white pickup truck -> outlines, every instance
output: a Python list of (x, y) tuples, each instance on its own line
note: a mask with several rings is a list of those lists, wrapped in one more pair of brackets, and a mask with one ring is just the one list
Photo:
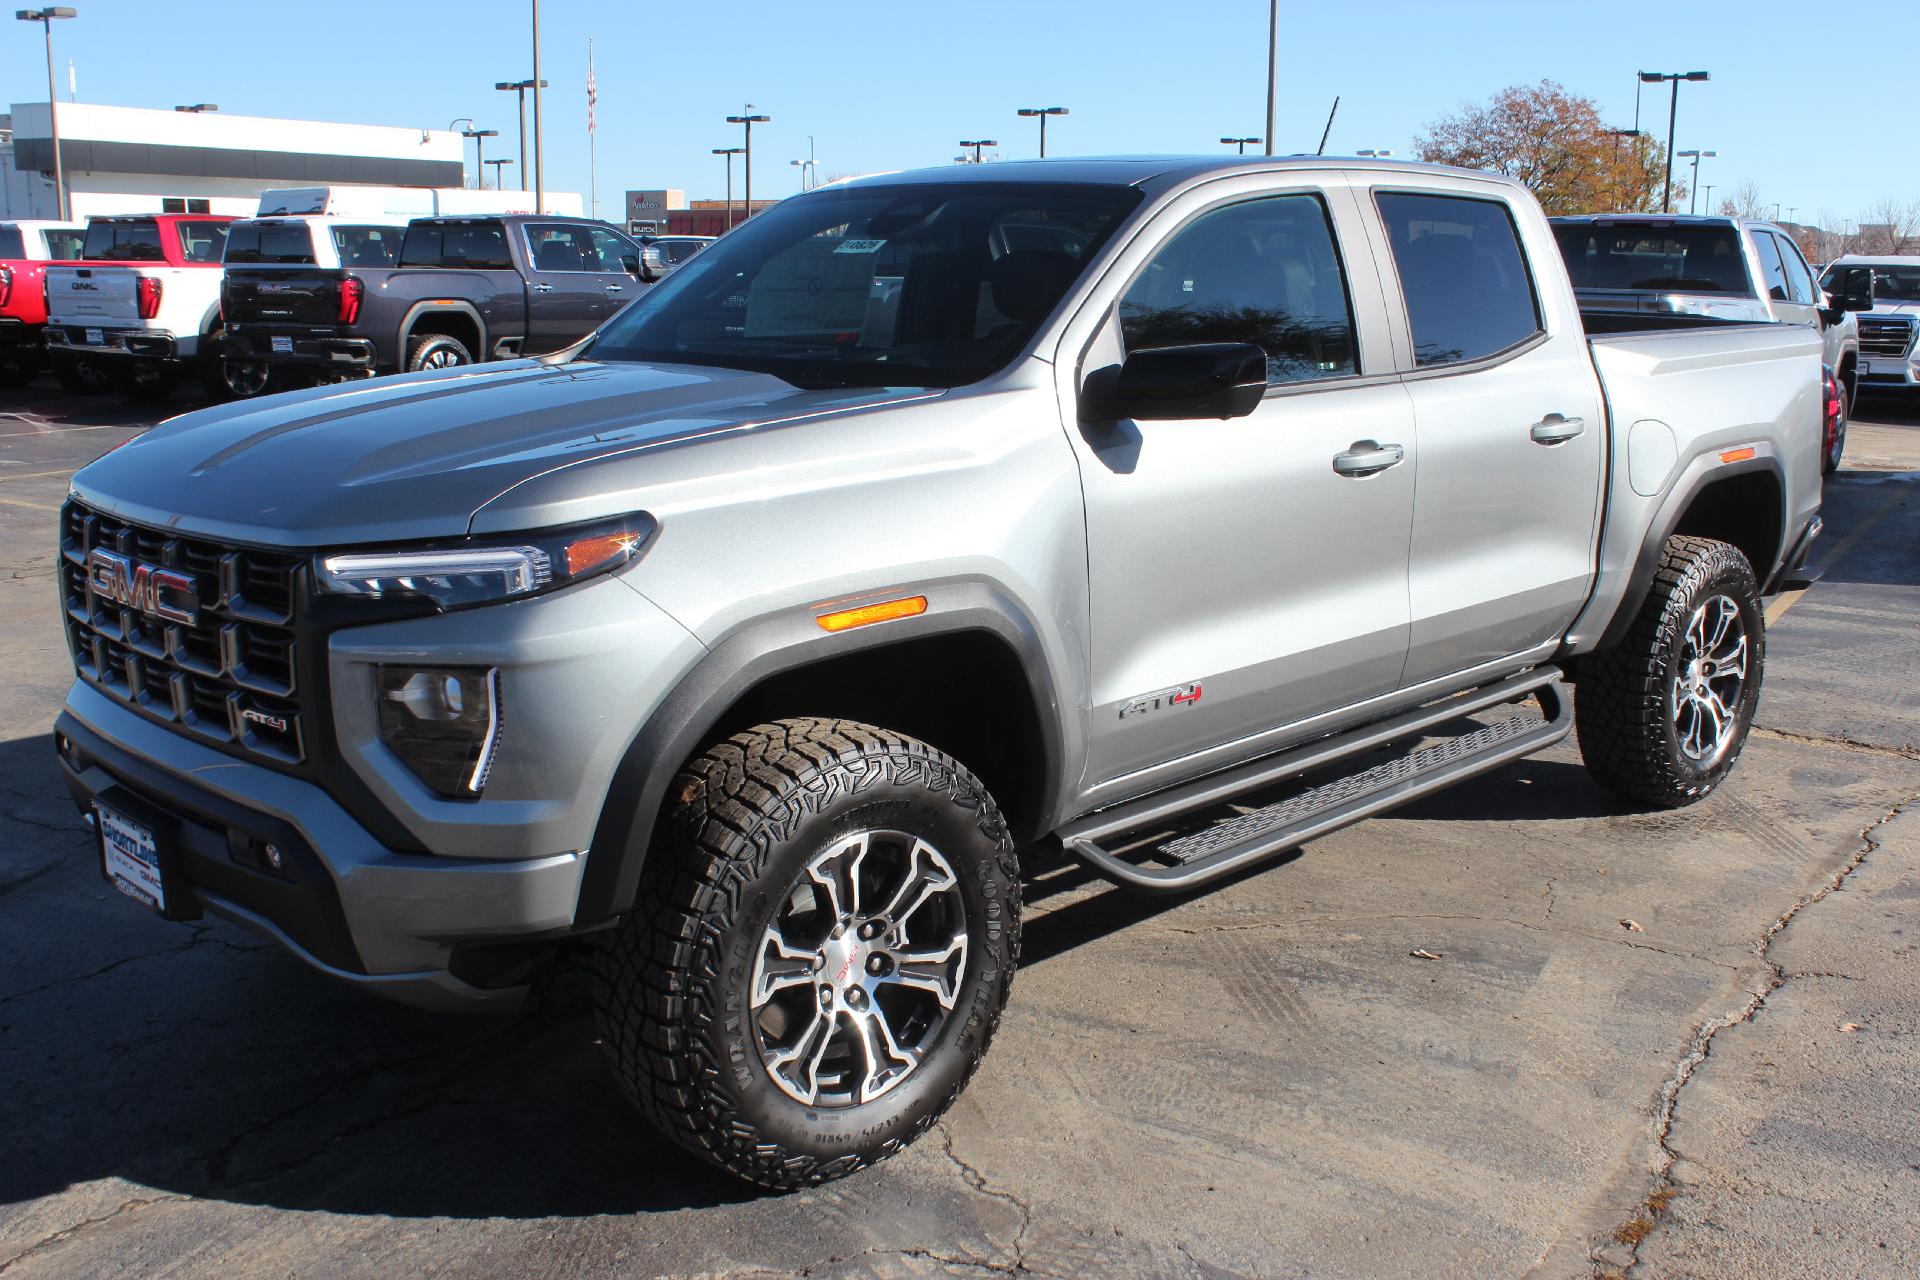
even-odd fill
[(1863, 275), (1870, 275), (1871, 310), (1859, 316), (1861, 385), (1878, 392), (1912, 392), (1920, 389), (1920, 345), (1915, 342), (1920, 329), (1920, 256), (1882, 255), (1845, 255), (1827, 264), (1822, 283), (1829, 292), (1844, 291)]
[(157, 214), (91, 218), (79, 262), (46, 269), (47, 350), (56, 367), (86, 364), (98, 369), (126, 393), (142, 398), (164, 397), (184, 373), (200, 376), (210, 394), (223, 399), (227, 395), (216, 347), (208, 341), (219, 329), (221, 269), (230, 216)]

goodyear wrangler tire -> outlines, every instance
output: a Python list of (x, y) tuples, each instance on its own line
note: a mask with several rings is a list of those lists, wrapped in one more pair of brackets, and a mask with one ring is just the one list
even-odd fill
[(1597, 783), (1627, 799), (1662, 808), (1683, 807), (1705, 798), (1731, 770), (1751, 726), (1764, 672), (1764, 626), (1758, 585), (1752, 567), (1739, 549), (1720, 541), (1679, 535), (1667, 539), (1652, 588), (1626, 638), (1614, 648), (1585, 659), (1576, 688), (1576, 730), (1584, 762)]
[(712, 746), (675, 779), (647, 861), (635, 909), (602, 946), (596, 962), (595, 1003), (601, 1043), (616, 1076), (650, 1121), (688, 1149), (753, 1183), (784, 1190), (842, 1177), (902, 1149), (930, 1127), (964, 1089), (996, 1030), (1018, 957), (1020, 894), (1016, 860), (1002, 816), (983, 786), (959, 762), (912, 738), (847, 720), (791, 719), (755, 727)]

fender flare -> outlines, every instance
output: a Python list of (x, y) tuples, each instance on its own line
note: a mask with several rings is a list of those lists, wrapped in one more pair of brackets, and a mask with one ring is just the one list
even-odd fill
[(1771, 474), (1780, 488), (1781, 504), (1777, 516), (1782, 535), (1770, 565), (1753, 565), (1756, 577), (1763, 587), (1768, 584), (1796, 532), (1788, 528), (1789, 491), (1785, 471), (1777, 455), (1769, 453), (1736, 463), (1723, 464), (1712, 454), (1701, 455), (1690, 463), (1657, 511), (1642, 542), (1621, 600), (1595, 648), (1599, 650), (1616, 646), (1624, 640), (1649, 595), (1667, 541), (1700, 494), (1711, 485), (1736, 476), (1761, 472)]
[(487, 359), (489, 329), (479, 310), (470, 302), (463, 300), (433, 302), (424, 300), (413, 303), (403, 317), (398, 330), (398, 346), (395, 356), (395, 365), (403, 369), (407, 362), (407, 352), (415, 326), (423, 316), (441, 313), (461, 314), (473, 321), (480, 338), (479, 345), (473, 354), (476, 364)]
[[(706, 745), (723, 714), (747, 691), (769, 678), (831, 659), (943, 635), (984, 631), (1006, 644), (1020, 661), (1038, 722), (1045, 787), (1036, 828), (1048, 829), (1064, 800), (1066, 717), (1038, 631), (1024, 609), (996, 584), (980, 579), (917, 584), (908, 590), (928, 597), (928, 612), (875, 627), (832, 634), (819, 629), (814, 608), (790, 610), (745, 624), (718, 642), (679, 682), (638, 731), (613, 774), (590, 847), (575, 915), (576, 931), (607, 924), (633, 906), (652, 835), (676, 770)], [(1035, 838), (1041, 831), (1016, 831), (1016, 841)], [(900, 592), (861, 593), (883, 599)]]

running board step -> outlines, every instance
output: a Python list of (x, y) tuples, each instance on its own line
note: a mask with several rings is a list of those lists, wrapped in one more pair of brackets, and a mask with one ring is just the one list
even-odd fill
[[(1161, 793), (1108, 809), (1070, 823), (1059, 832), (1064, 849), (1095, 872), (1121, 886), (1156, 893), (1186, 892), (1233, 874), (1298, 845), (1555, 744), (1572, 730), (1571, 701), (1556, 668), (1531, 672)], [(1182, 818), (1291, 778), (1338, 763), (1486, 709), (1531, 696), (1539, 698), (1543, 719), (1513, 715), (1432, 745), (1406, 750), (1394, 757), (1190, 833), (1156, 841), (1149, 837)], [(1141, 844), (1143, 835), (1153, 857), (1175, 865), (1156, 867), (1118, 857), (1110, 848)]]

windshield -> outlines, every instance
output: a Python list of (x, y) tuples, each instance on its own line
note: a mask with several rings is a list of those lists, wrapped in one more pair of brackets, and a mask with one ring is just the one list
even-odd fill
[(1580, 223), (1555, 224), (1554, 231), (1576, 290), (1672, 290), (1693, 293), (1722, 293), (1753, 296), (1753, 291), (1735, 227), (1728, 225), (1611, 226)]
[[(1140, 196), (1132, 188), (1055, 184), (958, 183), (830, 190), (785, 201), (708, 246), (603, 329), (590, 350), (592, 359), (686, 363), (763, 371), (804, 387), (877, 386), (951, 387), (976, 381), (999, 369), (1023, 347)], [(1027, 248), (1034, 228), (1052, 228), (1044, 247)]]
[[(1920, 302), (1920, 266), (1896, 267), (1870, 264), (1872, 273), (1873, 300), (1877, 302), (1902, 303)], [(1823, 287), (1831, 290), (1837, 284), (1838, 269), (1829, 269), (1823, 280)]]
[(308, 226), (303, 223), (255, 223), (241, 222), (233, 225), (229, 231), (224, 258), (226, 264), (266, 264), (313, 265), (315, 260)]
[(128, 221), (94, 221), (88, 225), (82, 253), (82, 259), (97, 261), (164, 261), (158, 224), (150, 220)]

